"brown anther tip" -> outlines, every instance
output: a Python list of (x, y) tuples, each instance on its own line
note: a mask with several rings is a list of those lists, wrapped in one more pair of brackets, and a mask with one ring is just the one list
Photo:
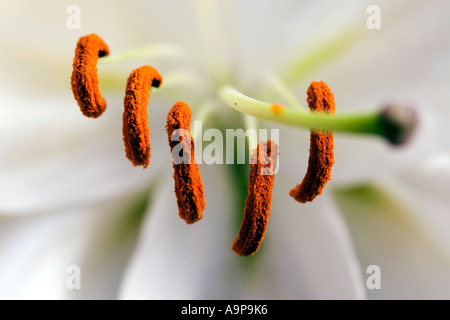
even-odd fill
[(143, 66), (132, 71), (127, 80), (124, 102), (123, 123), (123, 138), (125, 149), (126, 157), (131, 161), (134, 166), (143, 166), (145, 169), (149, 164), (151, 152), (150, 151), (148, 116), (147, 109), (150, 87), (157, 83), (158, 87), (162, 82), (162, 78), (156, 69), (150, 66)]
[[(316, 130), (311, 130), (310, 139), (310, 152), (307, 171), (301, 183), (299, 184), (290, 191), (290, 195), (299, 202), (304, 203), (312, 201), (321, 194), (326, 184), (331, 178), (331, 170), (334, 163), (334, 142), (333, 133), (329, 132), (324, 132)], [(335, 114), (335, 105), (333, 93), (322, 80), (321, 82), (312, 82), (307, 91), (307, 100), (310, 110), (316, 112), (326, 112), (331, 114)]]
[(75, 51), (75, 56), (73, 60), (73, 70), (71, 80), (71, 85), (74, 96), (84, 116), (95, 118), (99, 117), (106, 110), (106, 101), (102, 96), (99, 87), (99, 82), (97, 72), (97, 64), (98, 58), (109, 54), (109, 49), (106, 43), (96, 34), (91, 34), (79, 38)]
[[(169, 112), (167, 119), (166, 129), (167, 133), (168, 133), (172, 134), (173, 130), (180, 129), (190, 130), (192, 112), (188, 104), (184, 102), (178, 101), (177, 100)], [(171, 146), (179, 143), (175, 141), (171, 141), (171, 136), (169, 136), (169, 141)]]
[(272, 104), (271, 108), (274, 113), (274, 114), (278, 115), (282, 113), (284, 109), (284, 106), (274, 103), (276, 104)]
[(308, 105), (311, 111), (318, 112), (327, 112), (333, 114), (335, 113), (335, 107), (334, 96), (330, 89), (326, 83), (322, 81), (318, 82), (312, 82), (309, 87), (307, 91), (307, 99)]
[[(168, 113), (166, 127), (171, 154), (174, 172), (173, 176), (175, 184), (175, 193), (178, 207), (179, 215), (188, 225), (199, 221), (202, 217), (202, 213), (205, 207), (204, 189), (199, 170), (195, 156), (195, 146), (189, 130), (192, 112), (188, 105), (184, 102), (177, 101)], [(182, 162), (177, 164), (174, 159), (174, 155), (172, 152), (176, 146), (178, 151), (183, 150)], [(172, 141), (172, 136), (175, 132), (180, 134), (178, 141)], [(188, 155), (183, 153), (189, 152)]]
[(258, 250), (263, 240), (266, 230), (270, 213), (270, 208), (272, 200), (272, 193), (274, 178), (274, 170), (278, 155), (278, 145), (272, 141), (258, 143), (258, 148), (253, 150), (251, 160), (249, 178), (248, 193), (245, 205), (244, 214), (238, 237), (234, 241), (232, 248), (239, 256), (247, 256), (255, 254)]

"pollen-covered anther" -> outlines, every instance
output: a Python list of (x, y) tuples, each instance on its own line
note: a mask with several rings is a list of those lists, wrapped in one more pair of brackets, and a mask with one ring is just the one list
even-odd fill
[[(317, 196), (321, 194), (326, 184), (331, 178), (331, 170), (334, 163), (334, 140), (332, 132), (326, 132), (318, 130), (311, 130), (310, 137), (310, 152), (307, 171), (301, 183), (290, 191), (290, 195), (298, 201), (302, 203), (313, 201)], [(309, 107), (312, 112), (323, 112), (335, 115), (335, 105), (333, 93), (322, 80), (321, 82), (312, 82), (307, 92), (307, 100)]]
[(242, 256), (247, 256), (255, 254), (258, 250), (264, 238), (270, 214), (270, 210), (272, 199), (272, 194), (274, 179), (274, 172), (278, 155), (278, 145), (272, 141), (260, 142), (257, 148), (252, 151), (249, 178), (248, 193), (245, 204), (244, 214), (238, 236), (233, 243), (232, 248), (236, 253)]
[(124, 102), (123, 123), (123, 138), (126, 156), (132, 163), (135, 167), (140, 165), (146, 168), (149, 164), (151, 151), (149, 138), (150, 132), (148, 122), (148, 117), (147, 110), (149, 95), (149, 91), (151, 87), (159, 87), (162, 82), (162, 77), (155, 68), (146, 65), (132, 71), (127, 80)]
[(97, 72), (97, 64), (98, 58), (109, 54), (109, 49), (106, 43), (96, 34), (91, 34), (79, 38), (75, 51), (75, 56), (73, 60), (73, 70), (71, 78), (71, 85), (74, 96), (84, 116), (95, 118), (99, 117), (106, 110), (106, 101), (102, 96), (99, 87), (99, 82)]
[(190, 133), (191, 116), (192, 112), (188, 105), (184, 102), (177, 101), (171, 109), (167, 117), (166, 131), (167, 131), (174, 173), (173, 174), (179, 216), (188, 224), (192, 224), (202, 219), (202, 213), (205, 207), (204, 189), (195, 155), (195, 145)]

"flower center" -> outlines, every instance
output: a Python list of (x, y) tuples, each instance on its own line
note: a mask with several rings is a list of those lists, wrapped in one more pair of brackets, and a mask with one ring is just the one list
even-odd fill
[[(312, 82), (307, 92), (307, 100), (310, 111), (304, 108), (284, 83), (275, 77), (270, 77), (269, 84), (290, 104), (286, 107), (277, 103), (261, 101), (244, 95), (229, 84), (213, 79), (212, 92), (206, 93), (202, 97), (203, 103), (196, 109), (197, 115), (196, 120), (206, 121), (220, 105), (226, 105), (242, 113), (243, 121), (246, 127), (254, 130), (258, 128), (258, 118), (310, 129), (310, 153), (307, 171), (301, 183), (289, 191), (290, 195), (300, 203), (313, 201), (322, 191), (326, 184), (331, 178), (331, 169), (334, 162), (333, 143), (333, 132), (341, 132), (371, 135), (382, 137), (394, 145), (404, 144), (411, 137), (417, 122), (416, 116), (413, 109), (404, 106), (392, 105), (378, 111), (356, 114), (335, 114), (334, 96), (329, 87), (323, 82)], [(232, 247), (237, 254), (247, 256), (257, 252), (263, 239), (269, 218), (275, 172), (274, 167), (278, 160), (278, 141), (258, 141), (253, 136), (248, 142), (251, 158), (247, 195), (241, 227)], [(166, 125), (174, 172), (175, 191), (180, 217), (190, 224), (200, 221), (205, 205), (204, 192), (199, 169), (195, 160), (194, 140), (203, 138), (196, 135), (192, 138), (190, 134), (191, 110), (186, 103), (177, 101), (169, 112)], [(123, 131), (126, 157), (135, 165), (141, 165), (145, 168), (149, 165), (150, 155), (150, 147), (147, 109), (150, 87), (158, 88), (162, 83), (162, 76), (153, 67), (144, 66), (132, 71), (128, 79), (124, 102)], [(107, 105), (98, 88), (97, 65), (98, 58), (109, 53), (109, 47), (96, 35), (92, 34), (81, 38), (78, 42), (73, 65), (72, 90), (80, 108), (84, 115), (95, 118), (102, 115)], [(173, 46), (147, 46), (100, 59), (100, 63), (108, 63), (140, 57), (173, 54)], [(177, 163), (174, 159), (181, 150), (183, 161)], [(184, 134), (173, 140), (179, 130), (183, 130)], [(164, 87), (172, 82), (164, 76)], [(289, 81), (299, 76), (291, 74)], [(185, 81), (193, 81), (189, 76)]]

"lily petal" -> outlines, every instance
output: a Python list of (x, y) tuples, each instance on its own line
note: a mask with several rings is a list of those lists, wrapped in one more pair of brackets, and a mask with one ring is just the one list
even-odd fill
[(385, 181), (389, 186), (389, 190), (402, 198), (408, 205), (411, 209), (411, 218), (415, 219), (430, 239), (435, 245), (438, 248), (450, 259), (450, 236), (448, 230), (450, 223), (450, 201), (448, 197), (448, 191), (450, 188), (450, 153), (444, 152), (432, 156), (420, 166)]
[(167, 176), (167, 182), (162, 185), (155, 195), (156, 200), (147, 213), (138, 244), (128, 267), (126, 275), (122, 284), (120, 298), (125, 299), (224, 299), (239, 296), (239, 284), (242, 276), (237, 272), (238, 259), (231, 249), (232, 239), (232, 219), (230, 219), (229, 205), (232, 201), (230, 188), (225, 173), (219, 168), (200, 166), (200, 171), (203, 177), (208, 176), (207, 180), (203, 181), (205, 188), (206, 207), (203, 213), (204, 217), (194, 225), (188, 225), (179, 218), (173, 187), (173, 181)]
[(361, 266), (366, 268), (372, 265), (380, 266), (381, 273), (381, 289), (368, 290), (368, 297), (374, 299), (448, 299), (450, 295), (450, 277), (448, 271), (450, 267), (450, 259), (436, 244), (423, 227), (411, 213), (409, 206), (401, 197), (394, 193), (388, 193), (382, 186), (366, 184), (336, 191), (336, 199), (351, 231)]
[[(144, 171), (133, 167), (125, 157), (121, 133), (121, 117), (122, 107), (120, 102), (118, 109), (113, 107), (98, 121), (91, 121), (84, 119), (74, 105), (62, 109), (58, 99), (54, 104), (35, 103), (36, 109), (32, 109), (15, 99), (0, 107), (0, 129), (4, 151), (0, 156), (0, 188), (2, 195), (0, 202), (0, 211), (5, 215), (27, 214), (79, 206), (103, 201), (113, 195), (130, 194), (148, 187), (150, 182), (158, 173), (158, 165), (165, 161), (167, 154), (163, 153), (156, 154), (152, 159), (151, 169)], [(165, 111), (160, 109), (155, 111), (150, 124), (155, 129), (152, 135), (153, 147), (163, 150), (164, 141), (164, 128), (158, 120), (165, 117)], [(16, 135), (9, 134), (19, 124)]]
[[(3, 262), (0, 267), (0, 298), (5, 299), (115, 299), (124, 267), (135, 243), (137, 231), (145, 204), (146, 195), (140, 194), (130, 198), (118, 198), (103, 204), (69, 211), (38, 215), (0, 218), (0, 258)], [(79, 276), (79, 289), (70, 286), (72, 276)], [(79, 267), (80, 273), (72, 273), (72, 266)]]
[[(365, 299), (365, 293), (361, 270), (349, 231), (338, 209), (326, 191), (311, 203), (305, 204), (300, 204), (290, 197), (288, 191), (291, 186), (287, 177), (292, 175), (292, 169), (284, 164), (275, 176), (274, 195), (269, 223), (268, 232), (262, 245), (263, 254), (262, 259), (258, 263), (258, 279), (253, 279), (253, 286), (248, 286), (256, 298), (268, 299), (279, 298), (284, 299)], [(280, 161), (284, 160), (282, 151), (280, 148)], [(279, 296), (271, 295), (274, 290)]]
[(299, 205), (288, 196), (275, 196), (272, 216), (269, 220), (269, 229), (261, 248), (254, 256), (242, 258), (236, 255), (230, 250), (233, 239), (233, 216), (230, 212), (231, 192), (221, 169), (204, 168), (208, 179), (204, 181), (207, 203), (203, 220), (191, 226), (187, 226), (178, 218), (172, 187), (164, 186), (156, 197), (159, 201), (149, 211), (139, 244), (129, 267), (122, 289), (121, 298), (128, 299), (289, 299), (310, 298), (359, 299), (364, 298), (360, 270), (344, 225), (330, 203), (326, 201), (314, 207), (308, 207), (306, 212), (295, 212)]

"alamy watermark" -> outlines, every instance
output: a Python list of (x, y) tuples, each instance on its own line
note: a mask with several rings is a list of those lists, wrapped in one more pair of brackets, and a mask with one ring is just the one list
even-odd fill
[(381, 29), (381, 10), (380, 6), (376, 5), (371, 5), (367, 7), (366, 13), (369, 14), (369, 15), (366, 21), (366, 25), (369, 30), (377, 30)]
[(67, 289), (72, 290), (80, 290), (81, 288), (81, 268), (77, 265), (71, 265), (66, 268), (66, 272), (68, 276), (66, 280), (66, 285)]
[(377, 265), (371, 265), (367, 267), (366, 272), (369, 275), (366, 280), (366, 286), (369, 290), (380, 289), (381, 289), (381, 268)]
[[(203, 131), (202, 121), (194, 121), (193, 132), (195, 138), (195, 163), (211, 165), (212, 164), (256, 164), (257, 160), (261, 164), (271, 166), (265, 170), (261, 170), (261, 175), (274, 174), (278, 173), (279, 163), (279, 155), (275, 154), (271, 155), (272, 161), (268, 158), (260, 157), (260, 159), (251, 156), (251, 152), (245, 145), (248, 138), (249, 144), (253, 144), (255, 149), (258, 141), (266, 141), (270, 140), (279, 145), (279, 129), (247, 129), (245, 132), (242, 128), (234, 129), (225, 129), (225, 138), (223, 132), (218, 129), (212, 128)], [(191, 140), (191, 135), (189, 130), (181, 129), (173, 130), (171, 141), (180, 143), (173, 147), (171, 154), (172, 160), (174, 164), (189, 164), (193, 162), (191, 158), (191, 144), (186, 142)], [(268, 150), (263, 150), (265, 155)]]
[(69, 30), (80, 29), (81, 27), (81, 11), (79, 6), (75, 5), (69, 5), (66, 10), (66, 13), (70, 15), (68, 17), (66, 20), (66, 26)]

